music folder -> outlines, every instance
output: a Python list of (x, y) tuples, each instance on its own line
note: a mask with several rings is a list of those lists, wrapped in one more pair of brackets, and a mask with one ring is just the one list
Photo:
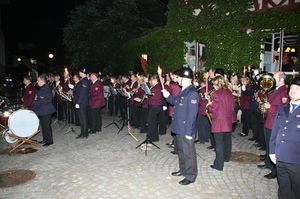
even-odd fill
[(141, 83), (141, 87), (147, 96), (148, 95), (152, 95), (151, 91), (147, 84), (145, 83)]
[(121, 89), (117, 89), (118, 92), (123, 96), (127, 98), (130, 98), (130, 94), (127, 92), (125, 92)]

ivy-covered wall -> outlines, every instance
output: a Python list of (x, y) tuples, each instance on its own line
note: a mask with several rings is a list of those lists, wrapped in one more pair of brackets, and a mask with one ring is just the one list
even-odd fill
[[(184, 41), (197, 41), (206, 44), (206, 67), (222, 67), (227, 70), (242, 71), (244, 65), (259, 65), (259, 58), (261, 50), (260, 46), (262, 41), (271, 37), (271, 32), (278, 32), (282, 29), (287, 33), (297, 33), (300, 37), (300, 9), (289, 10), (288, 12), (284, 12), (272, 9), (265, 13), (255, 13), (248, 10), (252, 4), (253, 0), (213, 0), (209, 1), (205, 0), (173, 0), (169, 2), (168, 23), (163, 29), (154, 30), (144, 36), (129, 42), (123, 48), (124, 65), (129, 67), (136, 63), (133, 61), (143, 53), (148, 53), (150, 71), (155, 72), (159, 63), (163, 67), (164, 71), (170, 71), (183, 65), (184, 59)], [(198, 9), (199, 15), (193, 15), (194, 9)], [(299, 52), (299, 47), (295, 50)]]

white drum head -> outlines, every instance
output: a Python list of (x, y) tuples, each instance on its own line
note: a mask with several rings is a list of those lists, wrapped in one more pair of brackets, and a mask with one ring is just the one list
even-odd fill
[(8, 143), (12, 144), (18, 141), (19, 140), (15, 138), (10, 136), (10, 134), (11, 134), (13, 133), (9, 130), (5, 130), (4, 132), (3, 130), (3, 139)]
[(21, 109), (16, 111), (11, 114), (8, 120), (8, 126), (10, 130), (11, 130), (13, 134), (19, 137), (29, 137), (38, 130), (39, 126), (39, 120), (36, 114), (33, 111)]

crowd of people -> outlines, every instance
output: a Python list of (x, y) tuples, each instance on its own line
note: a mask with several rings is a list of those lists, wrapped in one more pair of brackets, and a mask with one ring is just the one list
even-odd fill
[[(215, 149), (216, 156), (211, 168), (222, 172), (226, 162), (230, 161), (232, 148), (232, 134), (236, 129), (237, 122), (241, 122), (242, 128), (238, 134), (243, 137), (253, 135), (249, 139), (260, 150), (267, 152), (259, 157), (264, 163), (257, 166), (262, 169), (269, 169), (270, 173), (263, 177), (269, 179), (278, 178), (279, 184), (279, 196), (289, 191), (290, 198), (299, 198), (300, 182), (295, 176), (300, 176), (300, 152), (299, 148), (300, 140), (300, 111), (299, 107), (300, 101), (300, 78), (295, 76), (290, 85), (286, 85), (286, 75), (282, 72), (277, 72), (273, 75), (274, 83), (274, 89), (269, 92), (262, 89), (256, 76), (251, 72), (245, 72), (241, 75), (234, 73), (226, 75), (223, 69), (210, 69), (203, 73), (203, 77), (197, 79), (191, 69), (184, 67), (161, 76), (157, 74), (147, 75), (135, 74), (115, 76), (111, 75), (102, 76), (97, 73), (89, 73), (86, 68), (82, 68), (72, 76), (66, 71), (62, 74), (52, 74), (42, 75), (37, 78), (37, 90), (29, 76), (24, 77), (25, 88), (23, 98), (24, 106), (36, 112), (40, 119), (43, 135), (43, 145), (48, 146), (53, 144), (51, 125), (51, 115), (56, 111), (57, 119), (80, 125), (80, 133), (76, 138), (88, 138), (89, 134), (101, 132), (102, 128), (101, 108), (107, 106), (111, 115), (119, 116), (123, 121), (129, 121), (131, 126), (146, 134), (147, 138), (154, 142), (159, 141), (161, 135), (167, 134), (167, 126), (171, 126), (172, 140), (167, 145), (174, 150), (170, 151), (179, 156), (179, 170), (172, 173), (172, 175), (185, 177), (179, 184), (186, 185), (194, 182), (197, 177), (197, 163), (195, 143), (201, 143), (210, 142), (208, 149)], [(151, 94), (145, 92), (145, 86), (150, 88)]]

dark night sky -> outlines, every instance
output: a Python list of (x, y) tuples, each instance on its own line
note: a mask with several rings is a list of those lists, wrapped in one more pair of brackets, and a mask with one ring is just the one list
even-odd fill
[(57, 62), (62, 62), (64, 59), (62, 40), (62, 29), (67, 21), (67, 12), (74, 9), (76, 5), (79, 5), (85, 2), (85, 0), (10, 0), (9, 5), (2, 5), (2, 27), (5, 37), (6, 47), (8, 54), (12, 53), (13, 54), (19, 53), (18, 48), (18, 44), (21, 42), (31, 43), (35, 46), (32, 51), (27, 51), (28, 55), (36, 57), (41, 61), (47, 58), (48, 52), (53, 52)]

